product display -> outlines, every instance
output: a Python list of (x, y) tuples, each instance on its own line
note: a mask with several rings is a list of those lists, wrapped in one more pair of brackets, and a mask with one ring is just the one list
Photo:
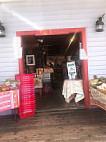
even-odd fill
[(0, 92), (4, 91), (8, 91), (18, 89), (18, 86), (20, 82), (18, 81), (13, 80), (9, 79), (6, 79), (3, 84), (0, 84)]
[(104, 93), (106, 93), (106, 78), (102, 77), (101, 78), (95, 79), (90, 80), (90, 86), (94, 88), (99, 90), (100, 91)]
[(102, 77), (100, 78), (96, 79), (98, 78), (90, 80), (90, 105), (93, 106), (97, 106), (105, 110), (106, 110), (106, 78)]

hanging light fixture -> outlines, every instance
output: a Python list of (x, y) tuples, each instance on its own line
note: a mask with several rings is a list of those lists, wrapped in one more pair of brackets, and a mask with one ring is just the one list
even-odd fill
[(104, 22), (102, 21), (102, 17), (103, 18), (105, 14), (104, 13), (101, 17), (100, 16), (96, 22), (96, 31), (98, 32), (102, 32), (104, 29)]
[(0, 20), (0, 37), (4, 37), (5, 35), (5, 30), (4, 25), (3, 27)]

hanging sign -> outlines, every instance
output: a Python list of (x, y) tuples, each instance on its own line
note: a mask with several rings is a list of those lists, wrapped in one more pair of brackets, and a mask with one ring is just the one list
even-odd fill
[(14, 37), (13, 40), (13, 45), (15, 56), (15, 58), (22, 58), (22, 51), (21, 42), (21, 38), (19, 37)]
[(80, 60), (84, 60), (88, 59), (88, 58), (84, 49), (82, 49), (84, 48), (80, 49)]
[(21, 58), (22, 58), (22, 47), (20, 48), (15, 51), (15, 58), (18, 58), (16, 59)]

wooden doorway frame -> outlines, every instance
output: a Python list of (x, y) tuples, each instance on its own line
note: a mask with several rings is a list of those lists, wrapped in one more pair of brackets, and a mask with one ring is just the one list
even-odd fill
[[(52, 29), (46, 30), (30, 31), (20, 31), (16, 32), (16, 36), (19, 37), (21, 37), (27, 35), (43, 36), (46, 35), (57, 35), (66, 34), (77, 33), (81, 33), (81, 37), (83, 48), (85, 51), (87, 55), (87, 51), (86, 36), (86, 29), (84, 28), (66, 28), (64, 29)], [(83, 60), (82, 63), (82, 67), (83, 75), (82, 73), (83, 83), (85, 98), (85, 108), (90, 108), (90, 104), (89, 91), (89, 87), (88, 72), (88, 60)], [(19, 72), (20, 74), (24, 73), (24, 62), (23, 64), (24, 59), (23, 57), (19, 59), (18, 58), (19, 68)]]

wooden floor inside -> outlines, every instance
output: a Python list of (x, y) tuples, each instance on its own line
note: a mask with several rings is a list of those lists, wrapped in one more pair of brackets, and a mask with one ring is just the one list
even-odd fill
[(68, 105), (67, 103), (66, 103), (63, 95), (62, 94), (62, 85), (60, 83), (59, 81), (59, 84), (55, 85), (57, 86), (51, 87), (52, 89), (50, 93), (42, 93), (42, 96), (40, 96), (40, 93), (39, 95), (38, 90), (35, 90), (36, 106), (36, 111), (38, 112), (49, 111), (58, 110), (62, 110), (66, 109), (64, 110), (71, 109), (80, 109), (85, 108), (84, 104), (84, 100), (83, 100), (79, 102), (79, 106), (78, 107), (74, 100), (73, 98)]

